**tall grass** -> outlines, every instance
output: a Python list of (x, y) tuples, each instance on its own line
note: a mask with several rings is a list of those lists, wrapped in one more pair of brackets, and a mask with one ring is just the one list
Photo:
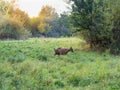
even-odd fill
[[(18, 40), (8, 41), (0, 41), (0, 90), (119, 90), (120, 88), (120, 57), (118, 56), (112, 56), (107, 53), (100, 54), (96, 52), (88, 51), (90, 52), (84, 51), (82, 50), (84, 41), (80, 39), (76, 38), (57, 38), (59, 39), (53, 38), (33, 38), (35, 39), (24, 40), (16, 41)], [(72, 54), (71, 52), (66, 55), (58, 56), (54, 56), (54, 48), (61, 47), (67, 48), (71, 47), (72, 46), (75, 51)]]

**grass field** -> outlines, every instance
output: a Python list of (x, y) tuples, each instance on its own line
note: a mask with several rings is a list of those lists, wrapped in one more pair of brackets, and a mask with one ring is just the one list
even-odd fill
[[(39, 38), (33, 38), (35, 39), (24, 40), (16, 41), (18, 40), (6, 41), (0, 41), (0, 90), (120, 90), (120, 56), (115, 56), (109, 55), (106, 51), (106, 53), (101, 54), (97, 52), (87, 51), (82, 50), (84, 46), (84, 42), (80, 39), (76, 38), (43, 38), (37, 39)], [(56, 56), (54, 56), (54, 48), (61, 47), (68, 48), (72, 46), (74, 50), (74, 53), (71, 53), (71, 52), (66, 55)]]

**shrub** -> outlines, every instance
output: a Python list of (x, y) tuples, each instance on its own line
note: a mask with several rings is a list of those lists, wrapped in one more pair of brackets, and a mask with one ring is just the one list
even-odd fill
[(21, 39), (26, 38), (31, 34), (27, 31), (29, 30), (27, 30), (21, 26), (17, 20), (9, 19), (11, 18), (3, 16), (1, 17), (0, 18), (1, 18), (0, 25), (0, 39)]

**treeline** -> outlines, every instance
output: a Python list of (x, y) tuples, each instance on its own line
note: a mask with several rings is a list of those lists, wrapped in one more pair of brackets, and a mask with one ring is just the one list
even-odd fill
[(120, 0), (68, 0), (72, 7), (71, 17), (71, 21), (74, 28), (76, 32), (80, 32), (80, 35), (85, 39), (87, 43), (89, 43), (91, 48), (103, 50), (109, 49), (109, 51), (113, 54), (120, 54)]
[(120, 54), (120, 0), (65, 0), (72, 6), (71, 13), (72, 14), (63, 13), (65, 14), (58, 15), (54, 8), (50, 6), (43, 6), (37, 17), (30, 18), (24, 11), (20, 10), (16, 2), (16, 0), (11, 0), (11, 2), (6, 2), (8, 1), (1, 0), (0, 3), (0, 39), (25, 39), (29, 37), (56, 37), (76, 35), (76, 33), (80, 33), (78, 34), (88, 43), (89, 43), (91, 48), (96, 49), (103, 51), (108, 50), (113, 54)]
[(60, 15), (60, 17), (57, 13), (56, 11), (55, 13), (55, 9), (50, 6), (43, 6), (38, 16), (36, 17), (31, 18), (30, 21), (31, 26), (30, 24), (30, 26), (32, 31), (31, 31), (33, 35), (33, 36), (37, 36), (52, 37), (56, 37), (67, 36), (71, 36), (71, 32), (69, 19), (70, 17), (65, 13)]
[(20, 10), (17, 4), (17, 2), (16, 0), (12, 0), (9, 2), (2, 0), (0, 0), (0, 39), (25, 39), (29, 37), (53, 37), (70, 36), (71, 34), (70, 24), (69, 21), (69, 17), (68, 15), (64, 13), (59, 16), (55, 10), (55, 9), (50, 6), (46, 6), (42, 7), (42, 9), (37, 17), (30, 18), (27, 13), (23, 12), (25, 11)]

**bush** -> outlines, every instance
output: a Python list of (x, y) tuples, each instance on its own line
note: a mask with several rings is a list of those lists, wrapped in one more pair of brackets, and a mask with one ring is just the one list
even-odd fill
[(3, 16), (1, 17), (0, 18), (1, 18), (0, 25), (0, 39), (21, 39), (26, 38), (31, 35), (30, 34), (28, 31), (29, 30), (27, 30), (20, 25), (18, 21), (17, 23), (17, 20), (9, 19), (11, 18)]
[(24, 28), (20, 29), (20, 37), (19, 35), (18, 39), (26, 39), (32, 36), (31, 32), (26, 29), (27, 28)]

